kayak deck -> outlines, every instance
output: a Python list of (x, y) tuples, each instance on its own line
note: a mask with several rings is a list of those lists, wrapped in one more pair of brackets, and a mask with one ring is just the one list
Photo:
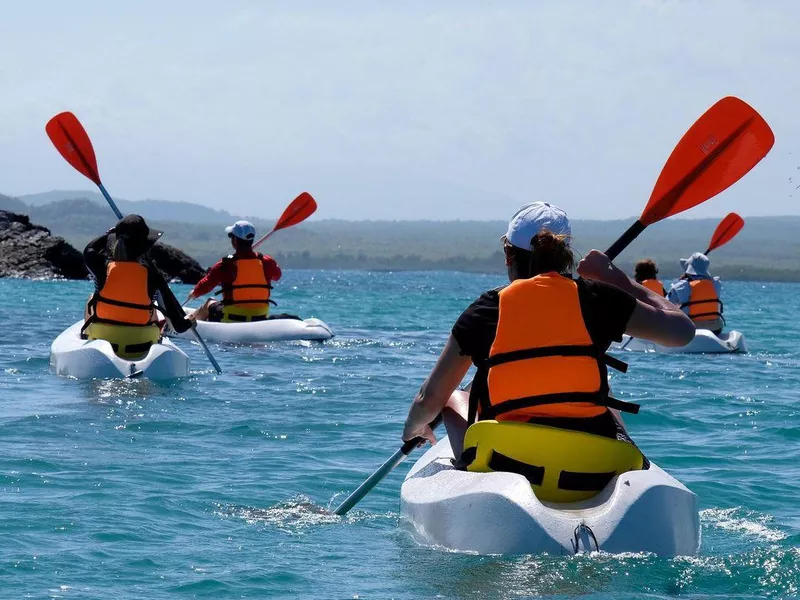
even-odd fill
[(154, 344), (142, 358), (134, 360), (126, 360), (116, 355), (110, 343), (104, 340), (84, 340), (79, 336), (84, 321), (79, 321), (68, 328), (57, 337), (51, 345), (50, 364), (56, 374), (82, 379), (91, 378), (124, 378), (134, 376), (143, 376), (153, 379), (169, 379), (189, 376), (189, 357), (169, 340), (165, 339), (160, 344)]
[(693, 340), (684, 347), (667, 347), (645, 340), (624, 335), (621, 342), (612, 344), (610, 350), (615, 351), (623, 350), (635, 352), (652, 352), (672, 354), (681, 353), (744, 353), (748, 352), (747, 344), (743, 332), (732, 330), (719, 336), (708, 330), (698, 329)]
[[(262, 343), (276, 341), (306, 340), (313, 341), (323, 341), (333, 338), (334, 334), (328, 325), (319, 319), (311, 318), (303, 320), (297, 319), (282, 318), (246, 323), (226, 323), (202, 321), (197, 321), (197, 331), (205, 341), (228, 343)], [(188, 339), (193, 339), (191, 332), (177, 333), (168, 328), (164, 331), (168, 336)], [(185, 309), (187, 314), (192, 314), (194, 309)]]
[(535, 554), (539, 553), (570, 554), (582, 551), (631, 552), (650, 552), (663, 556), (690, 555), (698, 551), (700, 539), (699, 518), (695, 494), (654, 464), (647, 470), (629, 472), (613, 479), (600, 494), (586, 501), (564, 504), (540, 502), (535, 496), (528, 481), (521, 475), (506, 472), (476, 473), (455, 470), (451, 463), (453, 454), (445, 437), (426, 452), (410, 471), (401, 488), (401, 515), (412, 524), (417, 537), (421, 542), (451, 550), (487, 554)]

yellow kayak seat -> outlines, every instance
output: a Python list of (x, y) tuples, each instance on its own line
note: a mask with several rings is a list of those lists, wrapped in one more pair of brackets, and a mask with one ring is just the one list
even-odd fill
[(508, 471), (524, 475), (530, 481), (536, 497), (543, 501), (563, 503), (585, 500), (597, 495), (615, 475), (644, 468), (644, 457), (639, 449), (631, 443), (587, 433), (521, 422), (484, 420), (471, 425), (465, 434), (463, 461), (468, 461), (467, 471), (476, 472)]
[(267, 319), (269, 312), (269, 304), (255, 306), (241, 305), (234, 305), (224, 306), (222, 310), (223, 316), (221, 322), (227, 323), (248, 322), (262, 321)]
[(108, 341), (112, 346), (116, 355), (125, 359), (135, 359), (140, 358), (148, 353), (152, 345), (159, 342), (161, 335), (160, 328), (155, 324), (144, 326), (131, 326), (92, 322), (85, 330), (86, 338), (90, 340), (100, 339)]

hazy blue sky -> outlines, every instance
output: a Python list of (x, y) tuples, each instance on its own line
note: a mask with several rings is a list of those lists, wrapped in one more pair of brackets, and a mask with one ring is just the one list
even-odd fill
[(274, 217), (294, 195), (306, 189), (318, 197), (320, 217), (363, 218), (507, 219), (522, 202), (543, 198), (562, 205), (573, 217), (598, 218), (638, 215), (668, 154), (689, 125), (720, 96), (737, 95), (755, 106), (773, 127), (778, 142), (770, 155), (735, 187), (686, 216), (711, 216), (737, 210), (744, 214), (800, 214), (800, 122), (800, 2), (792, 0), (502, 2), (454, 1), (180, 2), (88, 2), (7, 2), (0, 25), (0, 191), (12, 195), (92, 186), (61, 160), (44, 135), (44, 124), (55, 112), (73, 110), (93, 138), (104, 182), (112, 194), (131, 199), (156, 198), (192, 201), (245, 214)]

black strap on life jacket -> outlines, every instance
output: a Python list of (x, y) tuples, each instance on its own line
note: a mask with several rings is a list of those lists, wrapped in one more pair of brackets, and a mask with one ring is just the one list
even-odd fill
[(153, 301), (145, 305), (137, 303), (131, 303), (108, 298), (97, 292), (94, 296), (94, 305), (101, 301), (107, 304), (128, 308), (144, 310), (151, 310), (157, 307)]
[(627, 363), (601, 351), (595, 345), (579, 346), (564, 346), (552, 346), (519, 350), (496, 354), (488, 358), (486, 362), (488, 368), (506, 363), (536, 358), (551, 357), (573, 357), (580, 356), (591, 357), (620, 372), (626, 373), (628, 368)]
[(590, 403), (628, 413), (635, 414), (639, 413), (640, 405), (619, 400), (606, 395), (604, 398), (600, 393), (584, 392), (569, 392), (529, 396), (512, 399), (496, 404), (491, 404), (487, 398), (484, 402), (481, 397), (481, 418), (488, 420), (495, 419), (500, 415), (517, 410), (545, 405), (578, 402)]
[(720, 304), (720, 310), (724, 309), (723, 308), (723, 302), (718, 299), (710, 299), (706, 300), (692, 300), (685, 302), (680, 305), (680, 308), (688, 307), (692, 305), (702, 304), (715, 302)]
[(693, 305), (713, 303), (719, 303), (719, 311), (713, 311), (700, 313), (692, 315), (689, 315), (691, 319), (695, 320), (701, 317), (713, 317), (721, 319), (725, 324), (726, 322), (723, 313), (724, 307), (722, 301), (718, 299), (714, 300), (698, 300), (686, 302), (681, 304), (680, 307), (682, 309)]

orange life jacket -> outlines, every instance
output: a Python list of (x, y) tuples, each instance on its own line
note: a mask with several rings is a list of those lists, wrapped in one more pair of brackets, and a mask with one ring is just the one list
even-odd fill
[(104, 323), (132, 326), (147, 326), (153, 323), (153, 311), (155, 307), (148, 293), (148, 273), (147, 268), (138, 262), (126, 261), (108, 261), (106, 272), (106, 279), (102, 288), (93, 295), (91, 302), (94, 311), (89, 321)]
[(654, 292), (662, 296), (666, 296), (666, 292), (663, 285), (659, 280), (655, 279), (647, 279), (640, 282), (640, 286), (641, 285)]
[(262, 255), (258, 254), (252, 258), (239, 258), (229, 255), (225, 260), (234, 261), (237, 275), (232, 283), (222, 285), (223, 303), (224, 307), (232, 307), (246, 305), (249, 309), (264, 309), (265, 315), (269, 307), (271, 285), (265, 276)]
[(516, 280), (499, 292), (499, 316), (496, 334), (487, 362), (488, 397), (478, 399), (478, 415), (482, 419), (525, 421), (537, 417), (589, 418), (601, 415), (610, 407), (637, 413), (638, 407), (608, 397), (606, 363), (624, 370), (625, 364), (609, 357), (593, 343), (582, 315), (577, 283), (570, 278), (551, 272), (528, 279)]
[(688, 307), (689, 311), (688, 316), (694, 321), (700, 322), (717, 320), (722, 318), (723, 305), (718, 296), (712, 279), (698, 279), (690, 281), (690, 296), (689, 301), (681, 304), (681, 308)]

